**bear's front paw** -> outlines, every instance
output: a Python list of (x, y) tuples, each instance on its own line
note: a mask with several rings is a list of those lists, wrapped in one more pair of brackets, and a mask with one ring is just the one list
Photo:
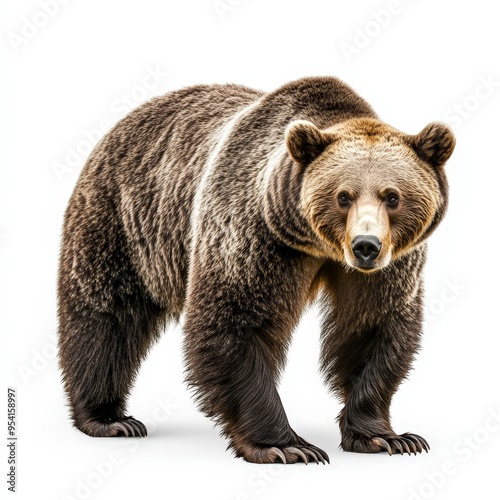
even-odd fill
[(341, 446), (344, 451), (363, 453), (376, 453), (386, 451), (390, 456), (394, 453), (398, 453), (402, 454), (406, 453), (410, 455), (420, 453), (423, 451), (429, 452), (430, 447), (427, 441), (420, 436), (412, 433), (405, 433), (401, 435), (375, 436), (371, 437), (361, 436), (351, 436), (342, 440)]
[(248, 462), (260, 464), (276, 463), (291, 464), (301, 462), (307, 464), (311, 461), (318, 464), (320, 462), (324, 464), (326, 462), (330, 463), (328, 455), (321, 449), (302, 440), (294, 446), (274, 446), (244, 445), (239, 447), (236, 451), (236, 455), (243, 458)]

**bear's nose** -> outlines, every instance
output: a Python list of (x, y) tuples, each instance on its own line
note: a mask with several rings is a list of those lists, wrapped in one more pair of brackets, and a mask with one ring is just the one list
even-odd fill
[(381, 244), (380, 240), (376, 237), (371, 235), (360, 235), (355, 237), (352, 243), (352, 250), (355, 256), (363, 263), (367, 263), (375, 259), (379, 255), (381, 248)]

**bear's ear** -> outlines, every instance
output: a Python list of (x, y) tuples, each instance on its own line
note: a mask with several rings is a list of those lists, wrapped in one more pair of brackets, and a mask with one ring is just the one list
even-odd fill
[(285, 134), (287, 148), (293, 160), (303, 166), (308, 164), (318, 157), (332, 141), (331, 135), (323, 132), (312, 123), (306, 120), (297, 120), (290, 123)]
[(445, 164), (453, 152), (455, 145), (455, 138), (453, 133), (447, 125), (437, 122), (433, 122), (428, 125), (418, 134), (410, 137), (410, 144), (419, 157), (433, 166), (437, 168)]

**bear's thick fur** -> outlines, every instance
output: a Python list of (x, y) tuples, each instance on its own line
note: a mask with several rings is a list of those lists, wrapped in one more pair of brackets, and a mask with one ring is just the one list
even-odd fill
[(329, 460), (326, 453), (298, 436), (290, 427), (276, 388), (293, 331), (307, 305), (318, 298), (323, 312), (321, 364), (327, 385), (345, 403), (339, 418), (343, 450), (359, 452), (420, 452), (429, 446), (418, 435), (394, 433), (388, 415), (392, 396), (407, 373), (419, 344), (422, 321), (422, 273), (426, 252), (426, 239), (441, 220), (447, 207), (447, 183), (443, 167), (455, 147), (453, 135), (445, 125), (433, 123), (416, 135), (406, 135), (380, 121), (369, 105), (340, 80), (328, 77), (297, 80), (269, 94), (236, 85), (197, 86), (173, 92), (144, 104), (120, 121), (98, 144), (81, 173), (65, 215), (59, 275), (60, 364), (75, 426), (90, 436), (145, 436), (146, 426), (126, 414), (126, 399), (143, 358), (168, 321), (185, 314), (185, 353), (189, 382), (203, 411), (220, 424), (236, 455), (256, 463)]

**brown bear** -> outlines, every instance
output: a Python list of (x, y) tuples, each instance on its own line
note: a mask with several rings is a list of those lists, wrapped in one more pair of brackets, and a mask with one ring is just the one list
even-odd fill
[(149, 101), (120, 121), (95, 148), (81, 173), (65, 214), (58, 287), (60, 364), (75, 426), (90, 436), (146, 436), (146, 426), (126, 413), (126, 400), (143, 358), (167, 322), (185, 314), (185, 356), (189, 381), (201, 409), (221, 426), (236, 456), (255, 463), (328, 461), (327, 454), (295, 433), (290, 426), (276, 388), (293, 332), (307, 304), (319, 299), (322, 312), (322, 368), (328, 388), (340, 397), (344, 405), (339, 417), (343, 450), (357, 452), (417, 453), (429, 449), (426, 440), (414, 434), (396, 434), (391, 427), (389, 412), (392, 396), (408, 372), (420, 340), (422, 323), (422, 272), (426, 257), (426, 240), (444, 216), (449, 192), (443, 166), (454, 150), (454, 134), (443, 124), (432, 123), (415, 135), (407, 135), (382, 122), (367, 103), (338, 78), (302, 78), (268, 94), (237, 85), (192, 86)]

